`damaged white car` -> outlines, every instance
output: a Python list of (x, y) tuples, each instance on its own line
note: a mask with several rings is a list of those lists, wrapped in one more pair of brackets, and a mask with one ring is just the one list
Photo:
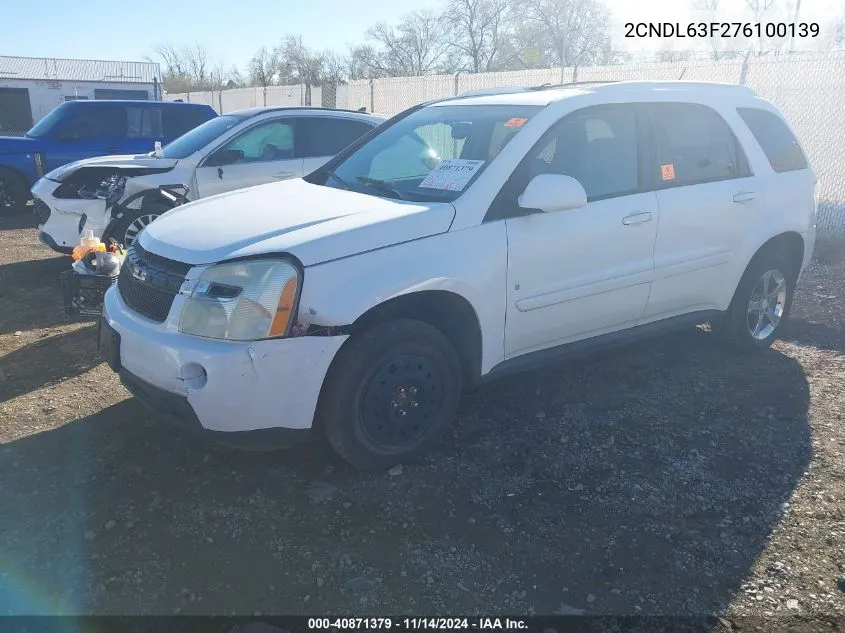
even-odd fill
[(385, 118), (377, 115), (341, 110), (301, 107), (247, 109), (219, 116), (192, 130), (161, 149), (149, 154), (99, 157), (70, 163), (47, 174), (33, 186), (34, 211), (39, 227), (39, 241), (59, 252), (69, 253), (78, 242), (83, 230), (89, 229), (105, 243), (112, 238), (128, 247), (144, 227), (168, 210), (185, 202), (255, 185), (304, 176), (319, 167), (342, 149), (383, 122)]

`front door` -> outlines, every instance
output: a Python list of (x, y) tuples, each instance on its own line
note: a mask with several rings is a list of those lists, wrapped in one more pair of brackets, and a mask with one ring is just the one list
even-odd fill
[(513, 176), (522, 182), (516, 187), (520, 193), (531, 177), (545, 172), (572, 176), (585, 187), (588, 203), (578, 210), (535, 214), (507, 218), (508, 256), (508, 297), (504, 352), (507, 358), (635, 325), (645, 309), (649, 293), (658, 220), (656, 193), (644, 191), (637, 106), (610, 105), (585, 108), (565, 117), (550, 130), (525, 159)]
[(204, 160), (196, 171), (197, 191), (198, 197), (205, 197), (246, 187), (303, 176), (303, 159), (295, 154), (296, 120), (289, 117), (264, 121), (244, 130)]

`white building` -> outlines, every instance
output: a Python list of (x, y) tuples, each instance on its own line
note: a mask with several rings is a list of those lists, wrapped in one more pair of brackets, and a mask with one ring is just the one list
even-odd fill
[(82, 99), (127, 99), (162, 100), (161, 72), (158, 63), (15, 57), (0, 56), (0, 135), (17, 134), (23, 133), (55, 107), (64, 101)]

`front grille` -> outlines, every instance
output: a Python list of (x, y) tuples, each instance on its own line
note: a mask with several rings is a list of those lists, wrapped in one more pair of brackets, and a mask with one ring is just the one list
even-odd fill
[(51, 214), (51, 209), (44, 201), (38, 198), (34, 198), (33, 213), (38, 224), (45, 224), (48, 220)]
[(179, 290), (190, 265), (172, 260), (147, 252), (137, 244), (133, 244), (128, 250), (118, 278), (118, 288), (123, 301), (131, 308), (140, 314), (154, 321), (161, 322), (166, 320), (175, 297)]

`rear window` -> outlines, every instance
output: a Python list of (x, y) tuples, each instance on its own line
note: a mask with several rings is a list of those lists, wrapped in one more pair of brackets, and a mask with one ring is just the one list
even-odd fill
[(174, 139), (200, 125), (211, 118), (208, 112), (203, 109), (192, 107), (165, 107), (163, 110), (163, 127), (165, 137)]
[(787, 126), (777, 115), (761, 109), (753, 108), (738, 108), (737, 111), (750, 130), (766, 156), (773, 170), (778, 173), (806, 169), (808, 165), (806, 158), (796, 139)]

